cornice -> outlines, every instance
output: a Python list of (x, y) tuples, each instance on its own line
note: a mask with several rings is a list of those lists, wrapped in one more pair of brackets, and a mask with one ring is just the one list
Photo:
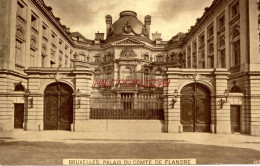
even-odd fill
[(226, 1), (227, 0), (214, 0), (210, 7), (206, 8), (205, 7), (205, 11), (202, 17), (198, 18), (198, 19), (195, 25), (193, 26), (192, 27), (189, 33), (186, 35), (181, 44), (182, 47), (189, 39), (200, 27), (201, 29), (202, 24), (204, 24), (207, 20), (215, 11), (219, 6), (222, 3)]
[(64, 30), (61, 24), (57, 20), (55, 16), (54, 16), (52, 12), (50, 12), (48, 8), (42, 0), (31, 0), (39, 10), (43, 11), (42, 12), (53, 24), (62, 35), (75, 47), (75, 45), (74, 41), (70, 38), (69, 34), (65, 31)]

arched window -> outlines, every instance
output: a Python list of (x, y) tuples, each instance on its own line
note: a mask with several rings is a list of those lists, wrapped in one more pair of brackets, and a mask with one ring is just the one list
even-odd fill
[(159, 68), (155, 73), (155, 79), (158, 80), (162, 80), (163, 79), (162, 72)]
[(133, 76), (132, 77), (133, 72), (132, 74), (132, 69), (130, 67), (126, 67), (123, 72), (123, 79), (127, 80), (131, 80)]
[(97, 80), (98, 81), (102, 79), (102, 74), (101, 76), (102, 73), (100, 69), (98, 68), (97, 67), (94, 71), (94, 80)]

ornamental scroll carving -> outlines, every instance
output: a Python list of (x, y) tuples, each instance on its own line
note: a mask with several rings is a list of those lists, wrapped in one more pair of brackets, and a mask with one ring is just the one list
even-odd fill
[(131, 49), (127, 47), (126, 47), (121, 51), (120, 56), (123, 57), (136, 57), (137, 56), (135, 52)]

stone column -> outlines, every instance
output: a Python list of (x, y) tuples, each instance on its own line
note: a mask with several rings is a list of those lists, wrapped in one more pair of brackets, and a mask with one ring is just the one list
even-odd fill
[(223, 104), (223, 108), (221, 108), (220, 103), (220, 99), (225, 100), (225, 98), (224, 93), (227, 88), (227, 83), (228, 77), (230, 73), (226, 70), (228, 69), (215, 69), (214, 75), (215, 73), (215, 84), (216, 98), (215, 96), (216, 102), (215, 101), (216, 107), (216, 121), (215, 119), (216, 127), (216, 133), (221, 134), (227, 134), (231, 133), (231, 129), (230, 112), (230, 104), (231, 103), (227, 102)]

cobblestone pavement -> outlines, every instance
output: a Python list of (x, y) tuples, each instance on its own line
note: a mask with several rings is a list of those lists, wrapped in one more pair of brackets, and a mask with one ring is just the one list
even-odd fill
[(181, 133), (177, 134), (165, 133), (89, 133), (77, 132), (55, 131), (42, 131), (38, 132), (26, 131), (21, 131), (0, 132), (0, 164), (62, 164), (62, 159), (67, 158), (100, 159), (110, 159), (108, 158), (119, 159), (139, 158), (146, 159), (160, 159), (193, 158), (197, 158), (197, 164), (253, 164), (253, 162), (260, 159), (260, 137), (256, 137), (238, 134), (233, 134), (225, 135), (205, 133)]

